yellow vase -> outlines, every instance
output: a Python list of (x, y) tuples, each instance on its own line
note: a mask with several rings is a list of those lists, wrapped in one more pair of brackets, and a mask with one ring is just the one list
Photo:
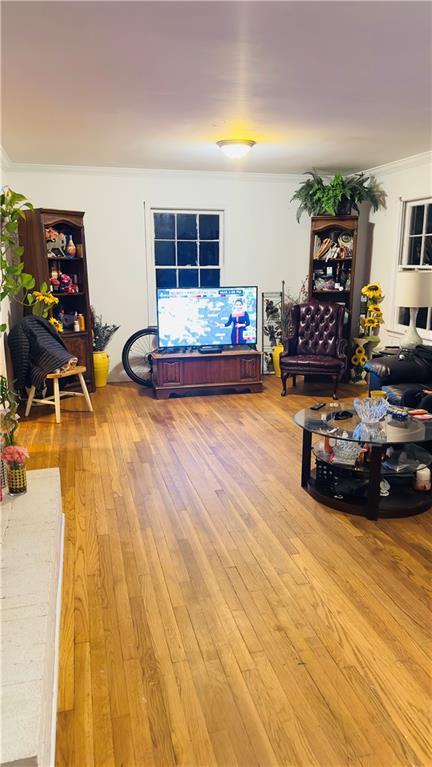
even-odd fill
[(109, 355), (103, 351), (93, 352), (94, 369), (95, 377), (95, 387), (100, 388), (106, 386), (108, 377), (109, 367)]
[(275, 373), (278, 377), (281, 377), (280, 360), (280, 355), (284, 350), (284, 346), (280, 343), (275, 345), (272, 349), (272, 353), (273, 365)]

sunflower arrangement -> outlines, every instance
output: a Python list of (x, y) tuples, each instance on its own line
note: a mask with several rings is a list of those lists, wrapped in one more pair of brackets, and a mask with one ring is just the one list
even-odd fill
[(366, 299), (365, 313), (360, 320), (360, 324), (365, 336), (377, 335), (378, 330), (383, 321), (383, 313), (380, 305), (384, 298), (381, 286), (377, 281), (366, 285), (361, 289), (361, 293)]
[(380, 284), (376, 282), (372, 282), (362, 287), (361, 291), (362, 299), (362, 314), (360, 318), (360, 335), (364, 340), (356, 346), (351, 358), (351, 379), (356, 382), (365, 378), (366, 374), (364, 366), (368, 359), (368, 355), (364, 348), (368, 339), (377, 339), (379, 328), (383, 321), (383, 312), (380, 305), (384, 298)]

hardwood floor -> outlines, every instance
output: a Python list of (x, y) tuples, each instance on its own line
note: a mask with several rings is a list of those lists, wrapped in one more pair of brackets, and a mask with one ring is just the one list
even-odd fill
[(292, 413), (324, 394), (314, 385), (304, 396), (302, 386), (282, 400), (276, 379), (267, 379), (265, 393), (157, 401), (133, 385), (111, 385), (93, 395), (94, 415), (75, 399), (62, 401), (62, 425), (55, 425), (53, 412), (36, 408), (20, 432), (20, 442), (31, 448), (31, 468), (60, 465), (66, 524), (57, 752), (57, 767), (169, 767), (173, 765), (235, 767), (392, 767), (398, 765), (431, 766), (431, 640), (430, 593), (432, 512), (402, 520), (371, 522), (324, 509), (299, 488), (301, 431), (292, 423)]

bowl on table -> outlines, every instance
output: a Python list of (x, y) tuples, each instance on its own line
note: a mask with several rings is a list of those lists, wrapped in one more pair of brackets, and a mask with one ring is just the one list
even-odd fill
[(385, 415), (389, 407), (388, 400), (381, 397), (365, 397), (363, 398), (356, 398), (353, 402), (354, 407), (362, 423), (367, 424), (374, 424), (379, 422)]

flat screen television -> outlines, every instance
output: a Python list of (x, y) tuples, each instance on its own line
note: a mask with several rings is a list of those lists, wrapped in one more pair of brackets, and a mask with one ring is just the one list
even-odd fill
[(159, 347), (164, 348), (257, 344), (257, 287), (243, 286), (203, 288), (158, 288), (157, 293), (157, 304), (159, 339)]

